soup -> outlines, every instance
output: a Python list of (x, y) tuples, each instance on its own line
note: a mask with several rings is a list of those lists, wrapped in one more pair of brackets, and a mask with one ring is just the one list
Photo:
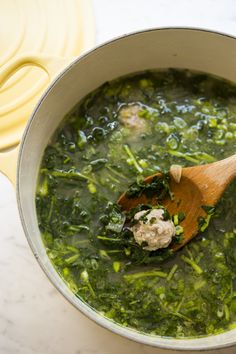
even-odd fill
[[(74, 294), (100, 314), (119, 324), (148, 334), (179, 338), (211, 335), (236, 327), (236, 211), (235, 206), (236, 184), (232, 183), (215, 209), (208, 207), (209, 215), (199, 226), (201, 233), (181, 250), (173, 254), (166, 248), (159, 250), (151, 250), (134, 241), (131, 229), (125, 224), (126, 217), (117, 204), (118, 197), (131, 186), (140, 186), (144, 178), (159, 171), (167, 172), (171, 165), (191, 166), (213, 162), (235, 153), (236, 141), (236, 86), (216, 77), (190, 71), (169, 69), (164, 71), (152, 71), (133, 75), (106, 83), (90, 94), (67, 115), (47, 146), (40, 166), (36, 198), (36, 206), (39, 226), (48, 256), (59, 274)], [(177, 223), (181, 227), (181, 218)]]

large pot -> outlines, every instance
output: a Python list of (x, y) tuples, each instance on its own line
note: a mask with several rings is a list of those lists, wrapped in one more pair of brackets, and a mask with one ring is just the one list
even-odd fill
[[(75, 296), (65, 284), (53, 267), (45, 251), (41, 238), (38, 226), (35, 205), (35, 193), (38, 171), (44, 150), (50, 138), (67, 112), (86, 95), (105, 82), (129, 73), (141, 71), (148, 69), (176, 67), (197, 70), (220, 76), (226, 79), (236, 82), (236, 38), (227, 35), (199, 29), (165, 28), (144, 31), (118, 38), (96, 48), (77, 59), (64, 70), (50, 86), (39, 101), (25, 131), (20, 147), (18, 156), (16, 189), (18, 205), (22, 223), (26, 236), (34, 254), (45, 273), (55, 286), (72, 304), (86, 315), (104, 327), (127, 338), (146, 344), (164, 348), (183, 350), (196, 350), (211, 349), (229, 346), (236, 343), (236, 328), (221, 334), (202, 338), (190, 339), (174, 339), (142, 334), (131, 329), (125, 328), (103, 317)], [(14, 174), (11, 173), (13, 160), (16, 155), (16, 151), (0, 154), (0, 167), (14, 182)], [(46, 68), (50, 73), (50, 67), (47, 60), (38, 60), (36, 58), (29, 57), (18, 62), (17, 66), (29, 62), (33, 62)], [(4, 72), (0, 73), (0, 79), (9, 74), (16, 65), (6, 68)]]

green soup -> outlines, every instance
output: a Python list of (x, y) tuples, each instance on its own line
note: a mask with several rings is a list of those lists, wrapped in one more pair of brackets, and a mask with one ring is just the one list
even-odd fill
[(38, 221), (46, 251), (55, 268), (74, 294), (102, 315), (121, 325), (149, 334), (173, 337), (193, 337), (211, 335), (236, 327), (236, 183), (232, 184), (223, 196), (208, 227), (180, 251), (165, 259), (165, 251), (149, 251), (132, 241), (129, 229), (124, 232), (124, 216), (116, 205), (117, 199), (132, 183), (158, 171), (168, 171), (172, 164), (187, 166), (210, 163), (235, 153), (236, 141), (236, 88), (233, 84), (208, 75), (181, 70), (147, 72), (123, 78), (105, 84), (90, 94), (67, 115), (45, 150), (40, 168), (36, 198)]

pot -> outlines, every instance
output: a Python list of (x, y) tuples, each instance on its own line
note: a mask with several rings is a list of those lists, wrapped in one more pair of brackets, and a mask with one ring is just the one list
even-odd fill
[[(164, 28), (160, 29), (153, 29), (135, 33), (118, 38), (99, 46), (72, 62), (64, 71), (60, 73), (41, 98), (36, 107), (27, 126), (18, 151), (14, 150), (0, 154), (0, 168), (14, 183), (15, 179), (15, 172), (12, 168), (18, 154), (16, 189), (18, 206), (22, 224), (30, 246), (37, 260), (48, 277), (55, 286), (73, 305), (87, 316), (104, 327), (118, 334), (138, 342), (162, 348), (180, 350), (201, 350), (220, 348), (236, 344), (236, 329), (231, 330), (217, 335), (192, 339), (178, 339), (147, 335), (128, 328), (123, 327), (102, 316), (83, 302), (72, 293), (55, 270), (46, 253), (41, 238), (38, 226), (35, 205), (35, 192), (38, 172), (44, 150), (48, 143), (50, 138), (65, 115), (86, 95), (105, 82), (127, 74), (149, 69), (166, 68), (172, 67), (203, 71), (236, 82), (236, 38), (223, 34), (199, 29), (181, 28)], [(41, 66), (50, 74), (51, 70), (50, 63), (52, 58), (40, 58), (29, 55), (9, 65), (0, 72), (0, 78), (4, 79), (12, 73), (17, 67), (29, 63)]]

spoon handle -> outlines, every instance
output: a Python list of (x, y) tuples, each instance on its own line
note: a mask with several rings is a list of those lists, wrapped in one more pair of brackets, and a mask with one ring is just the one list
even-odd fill
[(183, 169), (183, 175), (184, 175), (198, 186), (198, 188), (202, 191), (203, 197), (203, 204), (215, 205), (218, 201), (224, 191), (233, 179), (236, 178), (236, 154), (227, 158), (210, 164), (192, 167)]
[(231, 182), (236, 176), (236, 154), (219, 161), (212, 164), (211, 163), (212, 172), (215, 176), (215, 179), (219, 180), (219, 184), (223, 183), (224, 185), (225, 183), (227, 184)]

